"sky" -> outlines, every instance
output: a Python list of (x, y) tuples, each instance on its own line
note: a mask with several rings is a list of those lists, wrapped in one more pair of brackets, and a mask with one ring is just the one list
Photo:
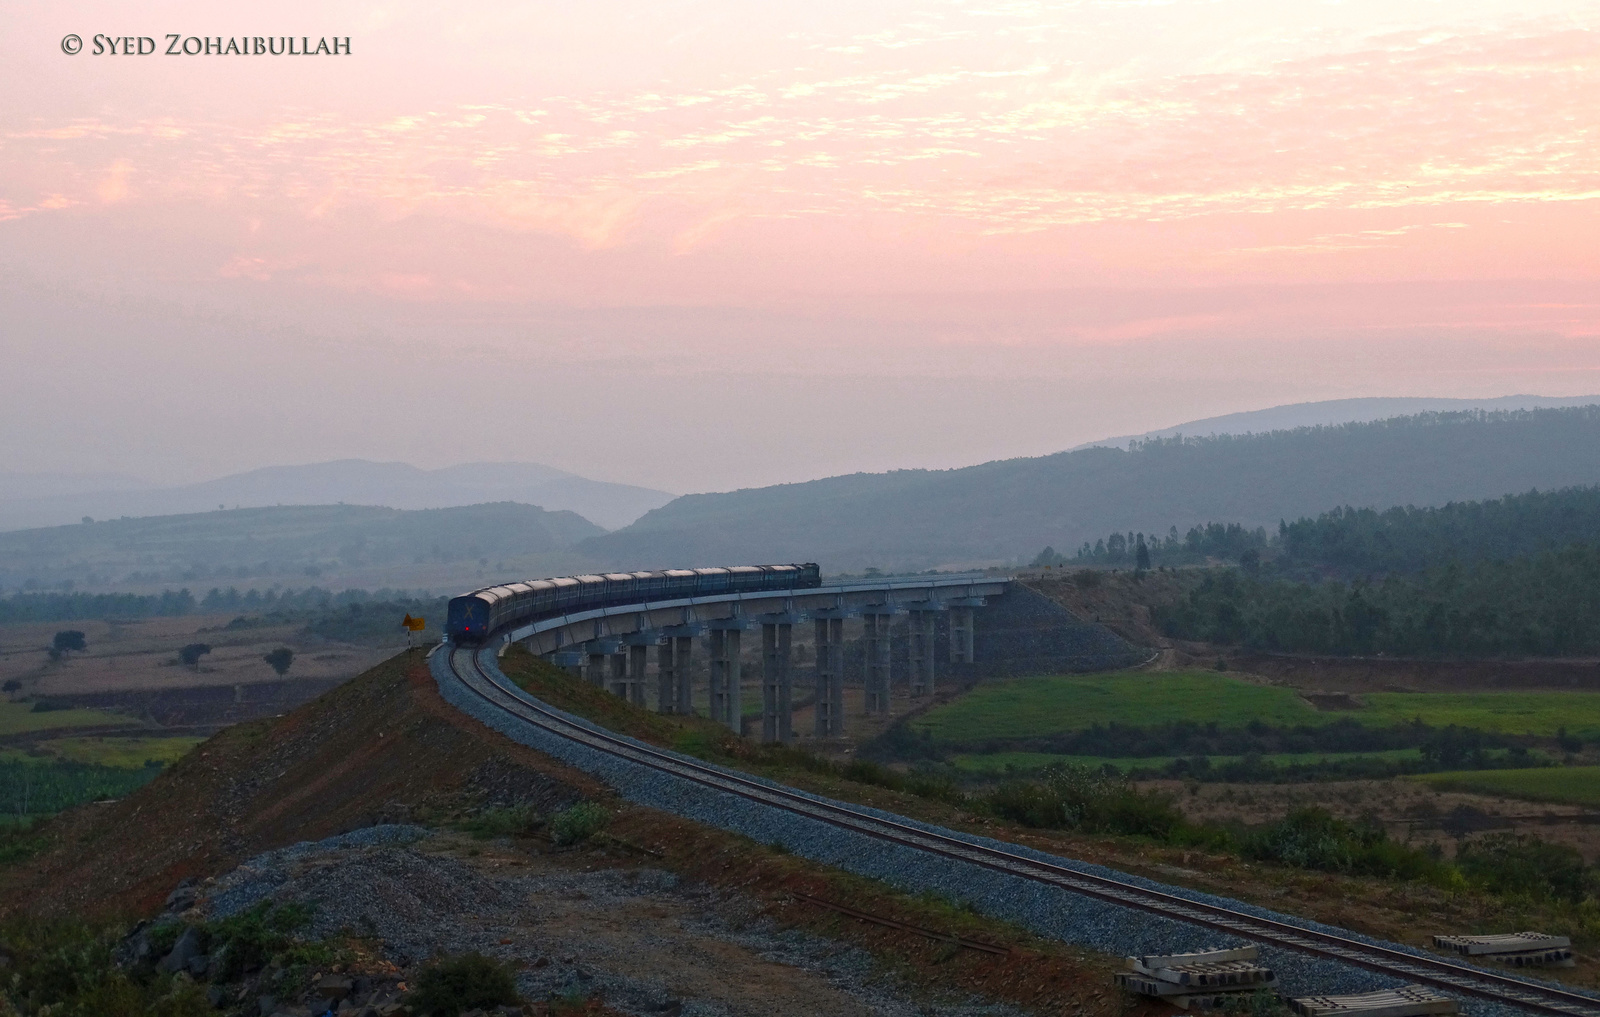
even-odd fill
[[(0, 3), (0, 470), (115, 471), (176, 483), (267, 465), (356, 457), (434, 465), (515, 458), (678, 492), (725, 489), (863, 470), (964, 465), (1281, 403), (1360, 396), (1579, 395), (1600, 390), (1600, 1), (1477, 0), (960, 2), (479, 4), (465, 14), (422, 3)], [(348, 54), (181, 54), (183, 46), (254, 44), (348, 39)]]

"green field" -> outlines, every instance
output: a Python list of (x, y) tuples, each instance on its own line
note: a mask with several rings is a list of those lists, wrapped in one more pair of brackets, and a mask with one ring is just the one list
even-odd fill
[(88, 709), (53, 710), (44, 712), (33, 712), (32, 704), (23, 702), (0, 702), (0, 735), (16, 734), (50, 729), (133, 724), (134, 720), (126, 716)]
[[(1024, 773), (1059, 764), (1097, 767), (1108, 764), (1123, 770), (1144, 769), (1160, 769), (1182, 757), (1159, 757), (1125, 758), (1064, 755), (1030, 752), (1001, 752), (991, 754), (954, 756), (951, 761), (961, 771), (988, 776), (1001, 776), (1008, 772)], [(1417, 760), (1421, 758), (1417, 749), (1399, 749), (1372, 752), (1267, 754), (1260, 757), (1263, 762), (1283, 766), (1368, 758), (1387, 761)], [(1238, 761), (1242, 756), (1212, 756), (1208, 759), (1215, 766)]]
[(1563, 727), (1572, 735), (1590, 737), (1600, 735), (1600, 693), (1566, 692), (1481, 692), (1477, 693), (1382, 693), (1363, 696), (1367, 707), (1349, 714), (1364, 723), (1377, 726), (1405, 723), (1419, 716), (1431, 726), (1440, 727), (1451, 725), (1514, 734), (1553, 736)]
[(931, 711), (913, 723), (914, 730), (930, 732), (936, 742), (1031, 737), (1113, 723), (1144, 727), (1185, 720), (1234, 727), (1258, 719), (1271, 724), (1292, 725), (1320, 723), (1335, 715), (1320, 713), (1291, 690), (1259, 686), (1211, 672), (1131, 672), (1082, 676), (1045, 676), (982, 684), (962, 698)]
[(1458, 726), (1504, 733), (1554, 737), (1562, 727), (1573, 736), (1600, 737), (1600, 693), (1562, 692), (1381, 693), (1362, 695), (1363, 709), (1322, 713), (1289, 689), (1257, 685), (1213, 672), (1125, 672), (1082, 676), (1045, 676), (982, 684), (962, 698), (933, 710), (912, 723), (913, 729), (943, 743), (1036, 737), (1113, 723), (1145, 728), (1179, 720), (1237, 728), (1257, 719), (1270, 725), (1319, 725), (1347, 718), (1372, 726), (1392, 726), (1418, 719), (1433, 727)]
[(1532, 769), (1447, 772), (1420, 776), (1411, 779), (1423, 781), (1439, 790), (1466, 791), (1539, 801), (1589, 806), (1600, 806), (1600, 766), (1571, 766)]
[(35, 755), (15, 749), (0, 752), (0, 760), (45, 762), (54, 759), (128, 769), (142, 768), (148, 760), (171, 765), (205, 739), (197, 737), (72, 737), (68, 736), (39, 742), (32, 746)]

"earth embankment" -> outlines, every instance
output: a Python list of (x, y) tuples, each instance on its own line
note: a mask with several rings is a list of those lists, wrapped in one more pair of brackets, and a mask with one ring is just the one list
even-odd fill
[(93, 917), (124, 917), (151, 913), (181, 880), (215, 875), (260, 852), (369, 825), (446, 814), (466, 805), (529, 805), (543, 813), (579, 798), (606, 795), (604, 787), (589, 777), (503, 739), (484, 737), (484, 728), (441, 701), (420, 651), (397, 655), (342, 686), (281, 717), (234, 726), (214, 736), (145, 787), (121, 801), (80, 807), (45, 826), (43, 851), (0, 875), (0, 910)]

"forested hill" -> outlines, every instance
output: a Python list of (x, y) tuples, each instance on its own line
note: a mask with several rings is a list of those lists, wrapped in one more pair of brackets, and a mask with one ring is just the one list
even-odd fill
[(1580, 543), (1600, 543), (1600, 487), (1581, 487), (1547, 492), (1535, 491), (1488, 500), (1455, 502), (1436, 507), (1403, 506), (1382, 510), (1345, 507), (1280, 524), (1276, 532), (1214, 522), (1190, 528), (1184, 536), (1116, 532), (1066, 557), (1049, 548), (1034, 560), (1039, 565), (1138, 565), (1137, 544), (1147, 545), (1145, 567), (1195, 565), (1215, 561), (1268, 561), (1281, 571), (1311, 569), (1333, 574), (1366, 575), (1417, 571), (1450, 563), (1517, 558)]
[(1600, 484), (1600, 406), (1494, 413), (1430, 413), (1375, 422), (1305, 428), (1254, 435), (1159, 439), (1121, 449), (1093, 448), (1036, 458), (998, 461), (956, 470), (860, 474), (791, 485), (681, 497), (620, 531), (588, 539), (579, 548), (610, 566), (646, 567), (738, 561), (817, 560), (829, 571), (874, 567), (912, 569), (1033, 558), (1041, 547), (1076, 548), (1117, 528), (1164, 534), (1210, 518), (1276, 531), (1281, 520), (1311, 517), (1337, 504), (1361, 507), (1422, 506), (1499, 497), (1511, 492)]

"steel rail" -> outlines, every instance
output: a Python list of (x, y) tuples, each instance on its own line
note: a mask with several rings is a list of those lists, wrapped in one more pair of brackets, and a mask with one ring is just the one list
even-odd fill
[[(513, 686), (507, 688), (477, 657), (493, 649), (448, 649), (448, 666), (465, 687), (496, 708), (587, 747), (712, 788), (877, 839), (1068, 890), (1073, 893), (1261, 943), (1289, 949), (1497, 1003), (1565, 1017), (1600, 1017), (1600, 999), (1546, 984), (1466, 966), (1446, 959), (1422, 956), (1174, 895), (932, 832), (740, 776), (572, 722)], [(505, 702), (476, 685), (457, 665), (464, 655), (477, 679), (499, 693)]]

